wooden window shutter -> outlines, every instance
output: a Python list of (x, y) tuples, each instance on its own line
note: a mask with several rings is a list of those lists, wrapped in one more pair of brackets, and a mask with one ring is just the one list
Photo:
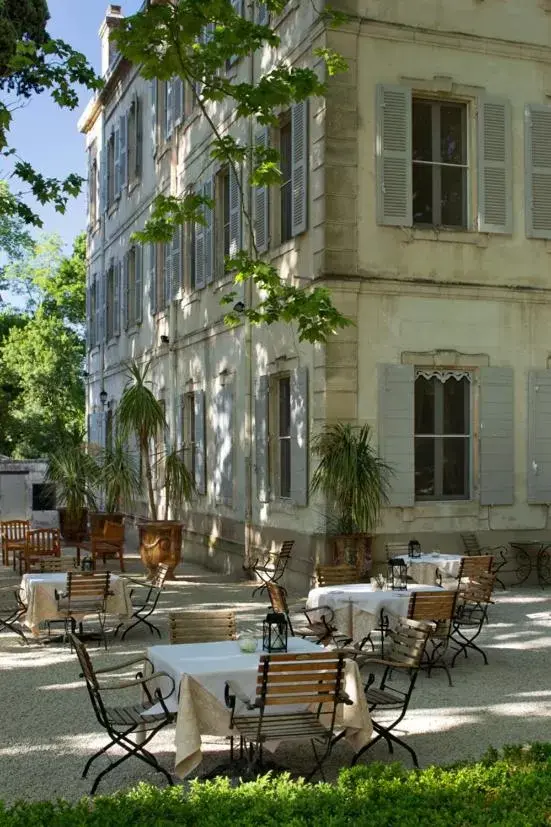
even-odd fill
[(507, 505), (514, 503), (514, 408), (513, 369), (502, 367), (486, 367), (480, 369), (480, 504), (485, 505)]
[[(200, 289), (204, 288), (206, 283), (205, 274), (205, 225), (200, 222), (196, 222), (194, 228), (194, 262), (195, 288)], [(205, 193), (202, 185), (197, 188), (201, 195)], [(202, 209), (204, 214), (205, 208)]]
[(527, 498), (529, 503), (551, 503), (551, 370), (529, 371), (528, 382), (528, 441), (527, 464)]
[(202, 494), (206, 494), (206, 450), (205, 427), (205, 395), (204, 391), (196, 391), (194, 395), (195, 431), (194, 435), (195, 447), (195, 482), (197, 493)]
[(101, 334), (100, 341), (105, 341), (107, 336), (107, 315), (108, 311), (107, 294), (107, 283), (108, 271), (106, 271), (101, 275), (100, 282), (101, 307), (100, 326)]
[(128, 133), (128, 127), (127, 113), (119, 117), (119, 153), (120, 157), (119, 161), (120, 171), (120, 181), (119, 194), (127, 186), (128, 176)]
[(182, 245), (181, 241), (182, 233), (182, 225), (178, 225), (174, 230), (172, 239), (171, 258), (171, 299), (175, 298), (181, 286), (182, 280), (182, 276), (181, 272), (182, 268)]
[(100, 182), (100, 198), (99, 207), (100, 217), (107, 209), (108, 203), (108, 157), (107, 144), (104, 142), (102, 149), (98, 154), (98, 158)]
[(102, 320), (103, 316), (102, 295), (102, 274), (96, 274), (94, 282), (95, 300), (95, 315), (94, 338), (94, 344), (97, 345), (102, 341)]
[(113, 134), (114, 148), (114, 187), (113, 194), (115, 199), (120, 195), (121, 189), (121, 167), (120, 144), (120, 131), (119, 127), (116, 127)]
[(149, 285), (149, 297), (150, 311), (151, 315), (155, 315), (157, 312), (157, 243), (149, 243), (149, 275), (148, 279)]
[(184, 87), (183, 80), (179, 77), (174, 77), (173, 82), (173, 123), (174, 129), (182, 122), (184, 115)]
[(134, 174), (137, 179), (141, 177), (143, 158), (143, 120), (142, 103), (140, 97), (136, 97), (134, 102), (135, 110), (135, 165)]
[(157, 148), (157, 112), (158, 82), (156, 78), (152, 78), (150, 83), (151, 103), (151, 133), (153, 152), (154, 156)]
[(527, 237), (551, 239), (551, 106), (535, 105), (526, 106), (525, 121), (525, 162), (526, 172), (525, 176), (526, 198), (526, 233)]
[(269, 378), (266, 374), (257, 379), (255, 386), (255, 464), (257, 487), (257, 495), (260, 502), (266, 502), (270, 499), (269, 454)]
[(506, 100), (497, 98), (483, 97), (478, 101), (478, 196), (479, 200), (478, 221), (478, 229), (482, 232), (511, 234), (513, 229), (512, 206), (512, 159), (511, 146), (512, 140), (510, 103)]
[(230, 257), (235, 257), (242, 247), (242, 239), (241, 234), (242, 230), (241, 219), (241, 198), (240, 179), (241, 171), (239, 166), (237, 166), (237, 174), (234, 170), (234, 166), (230, 164), (229, 175), (229, 190), (230, 212), (230, 242), (229, 253)]
[(292, 236), (305, 232), (307, 228), (307, 199), (308, 177), (308, 100), (293, 104), (291, 113), (292, 119), (291, 131), (292, 139), (292, 200), (291, 204), (292, 222)]
[(87, 350), (90, 350), (93, 345), (92, 328), (93, 321), (91, 317), (91, 295), (93, 280), (93, 275), (89, 280), (86, 287), (86, 328), (87, 346)]
[(233, 493), (233, 387), (229, 384), (220, 388), (215, 398), (215, 421), (214, 425), (215, 437), (215, 454), (216, 458), (213, 476), (213, 485), (216, 502), (222, 502), (227, 505), (231, 504)]
[(269, 25), (269, 11), (266, 4), (257, 1), (256, 6), (256, 21), (258, 25)]
[(308, 501), (308, 370), (304, 366), (292, 371), (290, 379), (291, 424), (291, 498), (293, 502), (300, 506), (306, 506)]
[[(255, 187), (253, 193), (255, 242), (258, 252), (262, 253), (268, 249), (269, 231), (269, 188), (265, 186), (261, 187)], [(269, 143), (269, 131), (268, 127), (260, 127), (255, 134), (255, 145), (261, 147), (268, 147)]]
[[(205, 283), (208, 284), (214, 281), (214, 208), (205, 205), (204, 212), (206, 223), (204, 227), (204, 245), (203, 249), (204, 261), (204, 273)], [(204, 197), (213, 200), (214, 186), (214, 180), (212, 177), (204, 184), (203, 191)]]
[(135, 248), (135, 320), (136, 324), (141, 324), (143, 317), (143, 247), (140, 245), (136, 245)]
[(130, 251), (124, 255), (122, 263), (122, 277), (121, 300), (123, 325), (123, 329), (127, 331), (131, 316), (133, 321), (134, 311), (129, 306), (129, 261)]
[(112, 310), (113, 314), (113, 335), (120, 335), (120, 313), (121, 309), (120, 305), (121, 293), (121, 279), (122, 263), (118, 261), (113, 267), (113, 306)]
[(165, 138), (167, 139), (172, 135), (174, 120), (174, 79), (170, 79), (166, 81), (165, 108), (164, 116), (165, 128)]
[(168, 307), (171, 301), (172, 295), (172, 242), (167, 242), (163, 244), (163, 280), (164, 294), (163, 298), (164, 302), (164, 307)]
[(404, 87), (379, 85), (377, 89), (376, 133), (377, 208), (377, 223), (385, 225), (412, 226), (412, 101), (411, 90)]
[(379, 365), (379, 412), (378, 417), (379, 453), (384, 461), (390, 465), (393, 471), (390, 480), (389, 505), (394, 506), (409, 507), (414, 505), (414, 368), (410, 365)]

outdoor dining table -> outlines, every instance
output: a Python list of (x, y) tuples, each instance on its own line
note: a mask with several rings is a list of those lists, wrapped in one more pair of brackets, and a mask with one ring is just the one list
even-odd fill
[[(236, 681), (248, 697), (254, 698), (256, 694), (256, 679), (261, 651), (242, 652), (237, 641), (217, 642), (151, 646), (146, 653), (151, 664), (146, 663), (145, 670), (164, 671), (174, 680), (177, 692), (166, 701), (168, 709), (178, 713), (175, 732), (175, 774), (183, 779), (202, 762), (201, 735), (227, 737), (232, 734), (230, 727), (230, 710), (225, 706), (224, 695), (226, 680)], [(345, 737), (356, 751), (369, 742), (372, 734), (372, 724), (358, 667), (354, 660), (346, 660), (343, 689), (353, 701), (352, 705), (340, 705), (338, 722), (346, 731)], [(295, 637), (289, 637), (288, 653), (320, 652), (320, 647), (312, 642)], [(167, 679), (159, 679), (159, 689), (170, 692)], [(150, 714), (156, 711), (156, 706), (149, 710)]]
[(451, 555), (433, 552), (431, 553), (423, 553), (416, 557), (403, 557), (404, 561), (407, 565), (408, 573), (417, 584), (439, 585), (443, 574), (451, 578), (458, 578), (462, 557), (461, 555)]
[[(61, 620), (65, 617), (59, 614), (58, 610), (56, 594), (63, 591), (67, 580), (67, 572), (46, 572), (44, 573), (30, 573), (24, 574), (21, 581), (19, 593), (22, 602), (28, 607), (23, 621), (30, 629), (34, 637), (39, 637), (39, 627), (42, 622)], [(121, 617), (130, 617), (132, 613), (132, 606), (126, 580), (116, 575), (111, 574), (110, 581), (110, 589), (112, 593), (107, 600), (107, 614), (117, 615)]]

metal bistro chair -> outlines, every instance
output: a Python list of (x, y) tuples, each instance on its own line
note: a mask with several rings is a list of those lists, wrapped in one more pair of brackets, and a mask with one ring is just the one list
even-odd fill
[[(370, 712), (376, 710), (396, 713), (389, 722), (372, 721), (376, 736), (353, 756), (352, 764), (356, 763), (360, 756), (381, 739), (386, 740), (390, 753), (393, 753), (393, 743), (399, 744), (410, 753), (415, 767), (419, 766), (416, 753), (410, 746), (392, 732), (403, 719), (408, 709), (431, 628), (429, 624), (408, 619), (400, 618), (396, 627), (388, 632), (391, 644), (384, 659), (372, 656), (358, 657), (357, 662), (361, 670), (365, 666), (380, 665), (385, 668), (378, 688), (373, 687), (377, 677), (371, 672), (365, 687), (365, 693)], [(405, 682), (400, 690), (397, 680), (392, 687), (388, 685), (395, 671), (402, 674)]]
[[(335, 736), (336, 715), (339, 704), (352, 702), (343, 690), (344, 656), (340, 651), (326, 650), (318, 653), (265, 655), (261, 656), (257, 675), (256, 698), (252, 700), (246, 696), (235, 682), (227, 681), (225, 688), (226, 704), (231, 711), (230, 727), (238, 732), (244, 744), (249, 744), (247, 759), (249, 773), (262, 768), (263, 744), (270, 741), (310, 740), (313, 749), (315, 766), (307, 776), (308, 781), (318, 770), (324, 779), (323, 764), (331, 752)], [(258, 710), (258, 715), (236, 714), (236, 700), (244, 704), (249, 712)], [(296, 705), (304, 706), (304, 710), (296, 712)], [(318, 753), (316, 742), (321, 745), (322, 752)], [(319, 719), (323, 712), (324, 723)], [(310, 710), (311, 705), (315, 705), (315, 711)]]
[(448, 647), (450, 634), (455, 611), (457, 596), (457, 591), (439, 590), (432, 591), (413, 592), (408, 605), (408, 618), (417, 621), (426, 621), (433, 624), (428, 639), (423, 658), (422, 667), (426, 667), (429, 678), (433, 668), (441, 668), (445, 670), (450, 686), (453, 685), (449, 669), (444, 660)]
[(28, 646), (29, 642), (21, 626), (20, 621), (21, 617), (25, 614), (26, 608), (18, 597), (18, 593), (13, 588), (5, 587), (0, 588), (0, 630), (16, 633)]
[(3, 565), (10, 566), (10, 552), (12, 552), (12, 559), (13, 569), (16, 570), (17, 552), (24, 550), (26, 539), (26, 535), (30, 528), (30, 521), (25, 520), (0, 521), (0, 536), (2, 547), (2, 559)]
[(256, 593), (265, 590), (268, 583), (274, 583), (279, 584), (285, 573), (294, 544), (294, 540), (288, 540), (283, 542), (280, 550), (270, 553), (267, 559), (258, 557), (252, 567), (252, 572), (257, 575), (262, 583), (252, 591), (253, 598)]
[(220, 610), (208, 610), (202, 611), (186, 610), (169, 613), (169, 635), (171, 644), (180, 644), (234, 640), (237, 634), (235, 611), (226, 609)]
[[(500, 584), (503, 589), (505, 589), (505, 585), (499, 577), (499, 573), (510, 561), (507, 557), (508, 549), (506, 545), (488, 546), (481, 546), (475, 533), (473, 532), (467, 532), (460, 535), (467, 556), (472, 557), (487, 556), (490, 552), (493, 559), (492, 566), (492, 570), (498, 575), (496, 579)], [(530, 557), (527, 552), (520, 549), (517, 556), (518, 570), (515, 570), (519, 578), (520, 583), (529, 572), (531, 567)], [(500, 559), (496, 562), (496, 555)]]
[(72, 641), (76, 628), (76, 616), (97, 615), (100, 627), (100, 642), (103, 641), (105, 649), (107, 649), (107, 639), (105, 633), (105, 622), (107, 598), (110, 594), (110, 571), (98, 574), (92, 574), (77, 572), (67, 572), (66, 591), (57, 597), (58, 613), (65, 619), (65, 637), (66, 639), (70, 623), (72, 636), (70, 637)]
[[(273, 611), (285, 615), (291, 635), (313, 640), (317, 643), (324, 645), (332, 643), (339, 646), (351, 643), (351, 638), (337, 633), (337, 628), (331, 624), (335, 614), (329, 606), (321, 606), (314, 609), (307, 609), (303, 606), (289, 607), (284, 589), (276, 584), (268, 583), (267, 589)], [(300, 613), (305, 616), (307, 625), (298, 627), (293, 626), (291, 618), (291, 612)]]
[(316, 568), (316, 575), (317, 585), (320, 587), (355, 583), (358, 582), (358, 572), (355, 566), (347, 564), (340, 564), (338, 565), (318, 565)]
[[(135, 589), (131, 589), (129, 596), (134, 610), (130, 619), (121, 636), (122, 641), (128, 632), (133, 628), (142, 623), (147, 627), (152, 635), (155, 631), (161, 639), (161, 633), (157, 626), (149, 619), (156, 609), (167, 575), (169, 567), (164, 564), (158, 564), (153, 582), (147, 583), (130, 578), (125, 578), (129, 581), (148, 590), (141, 603), (134, 603), (133, 598)], [(121, 627), (125, 625), (124, 621), (115, 628), (115, 636)]]
[(40, 571), (40, 561), (45, 557), (60, 557), (60, 533), (58, 529), (32, 529), (27, 532), (25, 547), (17, 552), (19, 559), (19, 574), (30, 572), (35, 564)]
[(450, 640), (458, 646), (451, 662), (452, 668), (458, 656), (462, 651), (466, 658), (470, 648), (482, 655), (485, 665), (489, 664), (485, 653), (474, 641), (478, 638), (487, 619), (488, 606), (493, 603), (492, 594), (496, 579), (496, 572), (481, 572), (476, 578), (459, 587), (457, 598), (457, 605), (450, 635)]
[[(107, 733), (110, 739), (109, 743), (96, 752), (87, 762), (81, 776), (85, 779), (93, 762), (116, 745), (126, 752), (97, 775), (90, 793), (94, 794), (102, 778), (133, 755), (165, 776), (169, 784), (173, 784), (171, 776), (146, 747), (155, 735), (166, 726), (174, 722), (176, 716), (167, 709), (165, 701), (174, 691), (174, 680), (165, 672), (154, 672), (145, 678), (140, 671), (133, 678), (106, 681), (98, 680), (98, 674), (108, 674), (113, 676), (122, 669), (138, 664), (142, 666), (145, 659), (153, 669), (152, 663), (142, 656), (102, 669), (95, 671), (85, 645), (71, 632), (71, 640), (77, 654), (90, 698), (98, 723)], [(110, 707), (104, 704), (104, 692), (114, 690), (125, 690), (133, 688), (141, 689), (147, 700), (140, 703), (133, 703), (127, 706)], [(159, 689), (147, 686), (161, 677), (170, 682), (171, 690), (165, 696)], [(139, 744), (128, 737), (139, 728), (144, 732), (144, 740)], [(153, 714), (146, 714), (155, 705), (160, 705), (160, 711)]]

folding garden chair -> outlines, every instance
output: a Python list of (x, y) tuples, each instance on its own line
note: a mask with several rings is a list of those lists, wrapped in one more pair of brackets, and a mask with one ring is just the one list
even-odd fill
[(65, 637), (67, 637), (69, 624), (72, 634), (69, 639), (73, 640), (77, 619), (89, 615), (97, 615), (100, 627), (100, 641), (103, 641), (105, 649), (107, 649), (107, 639), (105, 633), (105, 625), (106, 605), (109, 594), (110, 573), (91, 574), (78, 572), (67, 572), (66, 591), (58, 597), (58, 613), (65, 619)]
[[(256, 698), (252, 701), (235, 682), (227, 680), (225, 690), (226, 704), (231, 711), (230, 727), (239, 733), (242, 745), (248, 743), (248, 772), (252, 773), (256, 769), (262, 769), (263, 745), (269, 741), (310, 740), (314, 755), (314, 767), (307, 776), (309, 780), (317, 771), (324, 779), (323, 764), (330, 754), (334, 741), (337, 708), (342, 703), (352, 704), (342, 687), (344, 668), (344, 654), (334, 650), (325, 650), (318, 653), (265, 655), (261, 656), (257, 675)], [(244, 704), (249, 713), (236, 715), (236, 700)], [(296, 705), (304, 707), (301, 711), (296, 711)], [(249, 714), (256, 710), (257, 716)], [(323, 712), (323, 722), (319, 719)], [(317, 745), (322, 748), (318, 753)]]
[[(147, 592), (141, 602), (135, 603), (133, 599), (135, 589), (131, 589), (130, 596), (134, 610), (130, 619), (121, 636), (122, 641), (128, 632), (133, 628), (142, 623), (147, 627), (152, 635), (155, 631), (161, 639), (161, 633), (157, 626), (149, 619), (156, 609), (167, 575), (169, 567), (164, 564), (159, 564), (156, 571), (154, 579), (151, 583), (145, 583), (128, 577), (127, 580), (143, 588), (147, 588)], [(115, 636), (124, 624), (124, 622), (119, 624), (115, 630)]]
[(482, 655), (485, 665), (489, 663), (484, 651), (474, 642), (480, 634), (487, 617), (488, 607), (493, 603), (492, 594), (496, 579), (496, 572), (481, 572), (477, 577), (460, 586), (458, 592), (455, 616), (453, 620), (450, 638), (458, 647), (451, 661), (452, 668), (458, 656), (462, 651), (466, 658), (469, 650), (473, 650)]
[(28, 645), (29, 641), (25, 635), (20, 623), (20, 618), (26, 613), (26, 608), (23, 603), (19, 600), (17, 591), (12, 588), (6, 587), (0, 588), (0, 631), (4, 630), (15, 633)]
[[(323, 645), (333, 643), (337, 646), (344, 645), (351, 642), (351, 638), (337, 633), (337, 628), (331, 624), (335, 614), (330, 607), (320, 606), (314, 609), (307, 609), (303, 606), (288, 606), (285, 590), (279, 585), (272, 583), (267, 583), (267, 589), (273, 611), (284, 614), (286, 618), (290, 635), (312, 640)], [(291, 618), (291, 612), (303, 614), (306, 619), (306, 626), (294, 627)]]
[[(408, 744), (392, 732), (406, 715), (415, 685), (427, 641), (431, 628), (429, 624), (408, 619), (400, 618), (396, 628), (388, 630), (388, 636), (391, 642), (384, 659), (371, 656), (357, 657), (357, 663), (362, 670), (365, 666), (380, 665), (385, 668), (378, 689), (374, 686), (376, 679), (375, 673), (371, 673), (365, 686), (365, 693), (370, 712), (374, 710), (395, 711), (395, 716), (391, 715), (392, 720), (383, 722), (372, 720), (376, 736), (353, 756), (352, 764), (356, 763), (360, 756), (380, 740), (384, 738), (387, 743), (390, 753), (393, 753), (393, 743), (400, 745), (410, 753), (415, 767), (419, 766), (416, 753)], [(403, 682), (395, 679), (394, 671), (403, 677)], [(392, 676), (393, 686), (389, 685)]]
[(294, 540), (289, 540), (283, 542), (280, 550), (269, 554), (267, 559), (257, 558), (252, 567), (252, 572), (257, 575), (262, 582), (258, 587), (253, 590), (252, 596), (266, 589), (267, 583), (274, 583), (279, 584), (284, 575), (294, 544)]
[[(170, 785), (174, 784), (168, 772), (146, 748), (149, 743), (160, 730), (174, 722), (176, 715), (167, 709), (165, 701), (174, 691), (174, 681), (167, 673), (157, 672), (143, 678), (142, 671), (137, 672), (134, 678), (114, 680), (113, 676), (121, 670), (136, 664), (143, 666), (144, 660), (143, 656), (95, 671), (85, 645), (71, 632), (72, 643), (78, 657), (89, 695), (98, 723), (107, 733), (110, 739), (109, 743), (96, 752), (87, 762), (81, 776), (85, 779), (92, 764), (97, 758), (116, 746), (121, 748), (126, 752), (97, 775), (90, 793), (94, 794), (102, 778), (130, 757), (135, 756), (164, 775)], [(132, 703), (127, 706), (110, 707), (104, 704), (104, 692), (113, 690), (120, 691), (135, 688), (140, 689), (147, 700), (140, 703)], [(170, 682), (171, 690), (165, 695), (151, 683), (162, 677)], [(144, 732), (145, 737), (139, 744), (128, 737), (139, 729)], [(160, 710), (152, 714), (146, 714), (155, 705), (160, 706)], [(111, 675), (112, 679), (105, 682), (98, 675)]]
[[(475, 533), (473, 531), (460, 534), (467, 556), (472, 557), (486, 556), (490, 552), (493, 559), (492, 564), (492, 569), (497, 575), (497, 580), (504, 590), (505, 586), (499, 577), (499, 573), (507, 564), (511, 562), (511, 554), (508, 555), (509, 550), (506, 545), (488, 546), (481, 546)], [(514, 570), (517, 575), (520, 583), (526, 578), (531, 569), (531, 562), (528, 554), (524, 549), (519, 549), (516, 557), (517, 569)]]
[(235, 613), (233, 610), (223, 609), (221, 610), (206, 610), (202, 611), (186, 610), (169, 613), (169, 635), (171, 644), (178, 644), (232, 640), (236, 638), (237, 633)]
[(450, 634), (456, 606), (457, 592), (446, 590), (435, 590), (431, 591), (413, 592), (408, 605), (408, 618), (417, 621), (425, 621), (433, 624), (429, 635), (422, 662), (422, 667), (427, 669), (429, 678), (433, 668), (441, 668), (445, 670), (450, 686), (453, 686), (448, 666), (444, 660), (448, 647)]
[(358, 572), (355, 566), (347, 564), (340, 564), (338, 565), (318, 565), (316, 568), (316, 575), (317, 585), (321, 587), (354, 583), (358, 582)]

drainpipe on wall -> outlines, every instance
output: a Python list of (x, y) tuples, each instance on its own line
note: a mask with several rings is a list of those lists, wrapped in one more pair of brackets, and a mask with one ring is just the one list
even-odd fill
[[(169, 307), (169, 366), (168, 387), (172, 394), (169, 417), (169, 421), (170, 433), (174, 434), (174, 448), (179, 447), (180, 441), (180, 436), (176, 430), (178, 423), (177, 407), (179, 398), (177, 380), (177, 352), (176, 348), (178, 335), (177, 322), (177, 301), (171, 300)], [(168, 513), (167, 515), (169, 519), (175, 519), (175, 515)]]

